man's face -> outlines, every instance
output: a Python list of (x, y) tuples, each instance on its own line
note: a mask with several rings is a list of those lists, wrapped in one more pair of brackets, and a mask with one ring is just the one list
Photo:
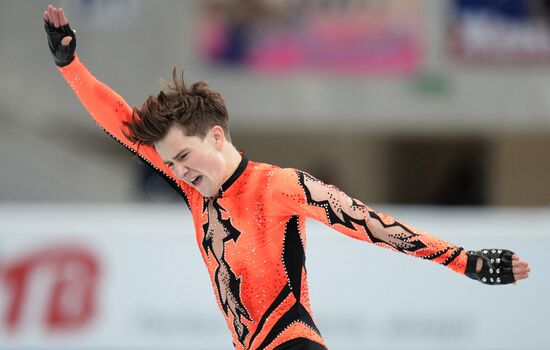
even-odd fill
[(203, 140), (197, 136), (186, 136), (182, 128), (177, 125), (173, 125), (169, 130), (166, 136), (161, 140), (155, 143), (155, 148), (163, 160), (165, 164), (169, 166), (177, 178), (184, 181), (196, 189), (205, 197), (210, 197), (217, 194), (224, 180), (226, 164), (221, 152), (221, 148), (224, 140), (222, 131), (220, 136), (220, 128), (215, 126), (211, 129)]

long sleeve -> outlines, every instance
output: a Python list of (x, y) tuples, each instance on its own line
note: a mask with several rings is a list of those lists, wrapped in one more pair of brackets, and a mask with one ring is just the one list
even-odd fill
[(182, 195), (189, 207), (189, 201), (195, 190), (190, 186), (183, 182), (176, 179), (171, 169), (166, 166), (156, 151), (153, 146), (141, 145), (138, 147), (130, 142), (123, 133), (123, 129), (126, 130), (123, 122), (131, 120), (133, 111), (126, 101), (114, 91), (106, 85), (95, 78), (91, 73), (81, 62), (77, 55), (72, 63), (64, 67), (58, 68), (83, 105), (90, 114), (95, 122), (110, 136), (133, 153), (137, 155), (149, 165), (173, 187), (177, 191)]
[(302, 215), (315, 219), (348, 236), (396, 251), (435, 262), (448, 267), (458, 273), (464, 274), (468, 258), (464, 249), (427, 234), (380, 212), (375, 211), (358, 200), (352, 198), (333, 186), (325, 184), (306, 173), (295, 169), (281, 169), (274, 177), (271, 195), (277, 209), (277, 215)]

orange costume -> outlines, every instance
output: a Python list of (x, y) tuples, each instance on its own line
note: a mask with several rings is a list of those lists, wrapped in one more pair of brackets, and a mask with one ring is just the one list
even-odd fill
[(236, 171), (223, 185), (217, 196), (206, 198), (183, 181), (177, 179), (152, 146), (137, 147), (129, 142), (122, 132), (123, 122), (131, 119), (132, 109), (119, 95), (97, 80), (76, 57), (72, 63), (59, 69), (97, 124), (112, 137), (150, 165), (178, 191), (189, 206), (194, 222), (197, 242), (211, 278), (217, 301), (233, 337), (235, 349), (262, 349), (289, 348), (287, 344), (301, 338), (323, 349), (324, 342), (314, 322), (309, 302), (304, 252), (306, 243), (305, 226), (308, 217), (322, 222), (336, 230), (351, 237), (444, 265), (461, 274), (465, 274), (467, 255), (463, 249), (417, 230), (386, 215), (375, 211), (332, 186), (325, 184), (306, 173), (293, 169), (283, 169), (273, 165), (250, 161), (244, 156)]

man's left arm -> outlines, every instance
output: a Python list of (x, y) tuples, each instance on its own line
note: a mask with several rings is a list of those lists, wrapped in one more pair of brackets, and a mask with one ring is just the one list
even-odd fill
[(513, 252), (502, 249), (484, 249), (477, 251), (467, 251), (460, 247), (428, 234), (395, 219), (390, 216), (372, 209), (360, 201), (352, 198), (334, 186), (328, 185), (306, 173), (295, 169), (281, 169), (275, 177), (272, 192), (273, 199), (283, 215), (303, 215), (313, 218), (350, 237), (365, 241), (396, 251), (434, 262), (448, 267), (454, 271), (486, 284), (508, 284), (527, 277), (530, 270), (526, 262), (522, 261)]

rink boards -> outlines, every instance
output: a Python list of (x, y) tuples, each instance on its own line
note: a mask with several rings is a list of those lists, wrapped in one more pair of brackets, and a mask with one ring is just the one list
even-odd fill
[[(0, 349), (30, 350), (39, 349), (230, 349), (231, 340), (223, 318), (216, 305), (213, 290), (197, 246), (190, 215), (185, 207), (174, 205), (67, 204), (1, 204), (0, 209)], [(314, 221), (308, 221), (306, 261), (312, 307), (315, 319), (329, 347), (335, 349), (544, 349), (550, 341), (550, 300), (550, 269), (546, 258), (550, 245), (550, 209), (452, 209), (384, 206), (376, 208), (441, 238), (469, 249), (492, 248), (508, 248), (514, 250), (533, 267), (530, 279), (516, 285), (492, 287), (482, 285), (435, 264), (351, 239)]]

